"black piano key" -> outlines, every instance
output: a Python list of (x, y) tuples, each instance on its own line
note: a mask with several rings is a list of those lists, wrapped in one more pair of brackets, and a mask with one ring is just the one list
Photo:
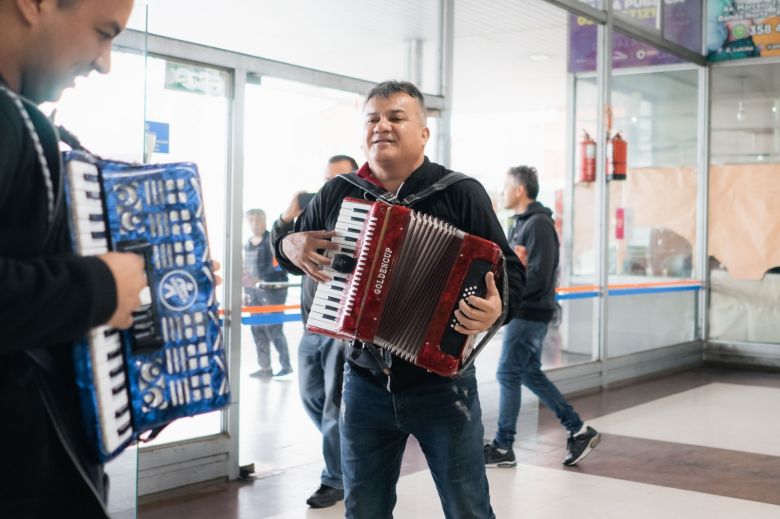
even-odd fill
[(105, 337), (110, 337), (119, 333), (119, 330), (114, 328), (109, 328), (103, 331)]
[(94, 222), (102, 222), (104, 219), (102, 214), (90, 214), (88, 220)]
[(105, 232), (91, 232), (91, 237), (94, 239), (106, 239), (107, 235), (107, 233)]
[(122, 383), (112, 388), (112, 394), (116, 395), (127, 389), (127, 383), (123, 381)]
[(342, 253), (354, 256), (356, 251), (354, 249), (342, 248), (341, 251)]
[(122, 355), (122, 351), (121, 348), (119, 348), (107, 354), (107, 359), (111, 360)]
[(89, 182), (93, 182), (95, 183), (99, 182), (99, 178), (97, 174), (84, 173), (83, 178), (85, 180)]
[(328, 296), (325, 298), (329, 301), (339, 303), (340, 301), (340, 299), (336, 297), (332, 296)]
[(127, 404), (115, 412), (115, 418), (118, 418), (130, 411), (129, 404)]
[(112, 378), (120, 374), (123, 370), (123, 366), (121, 365), (118, 366), (109, 372), (109, 376)]
[(143, 334), (151, 335), (153, 332), (154, 322), (147, 318), (143, 317), (136, 320), (134, 320), (133, 329), (134, 335), (139, 336)]
[(120, 436), (122, 435), (130, 429), (131, 425), (131, 421), (129, 419), (125, 424), (118, 429), (118, 433)]
[(324, 305), (323, 308), (327, 309), (325, 310), (329, 310), (333, 311), (338, 312), (338, 307), (336, 307), (328, 305)]
[(355, 243), (358, 241), (358, 238), (353, 237), (349, 236), (344, 236), (341, 238), (345, 241)]
[(101, 198), (100, 193), (98, 192), (88, 191), (83, 192), (85, 193), (86, 198), (96, 200), (100, 200)]
[(329, 315), (327, 314), (321, 314), (321, 318), (333, 321), (336, 321), (336, 316)]

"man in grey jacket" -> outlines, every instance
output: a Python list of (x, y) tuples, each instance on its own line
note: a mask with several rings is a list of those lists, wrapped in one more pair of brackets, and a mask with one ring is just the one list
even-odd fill
[(556, 275), (559, 264), (559, 241), (552, 217), (552, 211), (536, 200), (539, 190), (538, 176), (534, 167), (520, 166), (508, 169), (504, 189), (504, 207), (516, 211), (507, 239), (526, 268), (526, 283), (518, 316), (505, 326), (502, 350), (496, 376), (500, 386), (498, 429), (494, 441), (484, 446), (485, 464), (492, 467), (511, 467), (517, 464), (512, 447), (516, 432), (516, 425), (521, 404), (521, 385), (525, 385), (535, 393), (543, 403), (553, 411), (569, 433), (567, 444), (568, 453), (563, 463), (570, 466), (578, 463), (599, 443), (601, 436), (596, 430), (586, 425), (541, 369), (541, 353), (548, 326), (554, 315)]

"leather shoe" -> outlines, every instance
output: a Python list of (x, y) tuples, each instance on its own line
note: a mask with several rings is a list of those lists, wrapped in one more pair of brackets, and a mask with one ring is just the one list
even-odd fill
[(312, 508), (324, 508), (332, 506), (337, 502), (344, 499), (344, 493), (343, 489), (337, 489), (326, 485), (322, 485), (307, 499), (306, 503)]

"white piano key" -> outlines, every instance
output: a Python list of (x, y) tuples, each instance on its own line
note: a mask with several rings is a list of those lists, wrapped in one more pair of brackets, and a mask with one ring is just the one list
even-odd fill
[(126, 386), (126, 377), (124, 369), (124, 358), (120, 355), (109, 358), (109, 354), (117, 351), (121, 344), (118, 333), (107, 335), (108, 327), (102, 326), (90, 331), (88, 339), (93, 371), (92, 376), (97, 400), (103, 450), (110, 453), (114, 451), (132, 436), (132, 428), (122, 429), (128, 422), (130, 416), (122, 417), (122, 422), (117, 420), (116, 413), (128, 405), (129, 397), (126, 388), (116, 393), (113, 388)]

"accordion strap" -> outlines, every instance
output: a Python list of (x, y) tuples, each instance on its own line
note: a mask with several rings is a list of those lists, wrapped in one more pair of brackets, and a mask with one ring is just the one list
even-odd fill
[(390, 193), (373, 183), (361, 177), (356, 172), (339, 175), (338, 178), (348, 182), (359, 188), (379, 201), (394, 205), (410, 206), (412, 204), (429, 197), (438, 192), (442, 191), (451, 185), (457, 182), (471, 178), (463, 173), (453, 172), (446, 175), (438, 181), (419, 192), (408, 196), (401, 200), (398, 199), (395, 194)]

